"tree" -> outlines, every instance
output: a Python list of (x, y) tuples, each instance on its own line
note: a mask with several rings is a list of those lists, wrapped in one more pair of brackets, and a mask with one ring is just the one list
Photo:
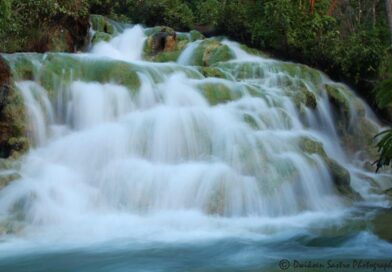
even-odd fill
[(386, 0), (386, 9), (388, 21), (390, 34), (391, 36), (391, 41), (392, 39), (392, 0)]

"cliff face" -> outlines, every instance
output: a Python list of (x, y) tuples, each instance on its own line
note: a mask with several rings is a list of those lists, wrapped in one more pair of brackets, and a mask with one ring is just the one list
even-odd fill
[(15, 87), (11, 81), (11, 74), (8, 66), (4, 60), (0, 56), (0, 158), (16, 157), (28, 148), (28, 141), (26, 137), (25, 112), (23, 101), (19, 93), (15, 91)]
[(88, 17), (84, 17), (76, 18), (65, 17), (52, 26), (48, 27), (44, 30), (44, 34), (39, 38), (31, 41), (31, 44), (28, 44), (26, 49), (21, 51), (38, 52), (45, 52), (49, 51), (54, 52), (75, 52), (83, 49), (87, 45), (88, 41), (88, 31), (90, 26)]

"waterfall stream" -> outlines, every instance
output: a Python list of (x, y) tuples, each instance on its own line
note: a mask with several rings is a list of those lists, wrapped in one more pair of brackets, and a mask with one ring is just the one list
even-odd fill
[[(97, 43), (88, 53), (70, 54), (57, 53), (4, 55), (13, 70), (16, 86), (23, 99), (28, 117), (31, 149), (20, 161), (19, 178), (0, 190), (0, 225), (8, 230), (0, 238), (0, 267), (12, 272), (12, 263), (22, 256), (31, 267), (52, 258), (41, 270), (61, 271), (55, 260), (67, 262), (63, 271), (124, 271), (128, 268), (156, 271), (187, 271), (192, 267), (210, 267), (215, 261), (218, 268), (248, 269), (268, 266), (280, 258), (336, 256), (350, 259), (364, 255), (376, 258), (390, 257), (391, 246), (378, 238), (366, 228), (357, 229), (369, 216), (361, 207), (389, 207), (389, 200), (379, 192), (391, 185), (392, 175), (387, 171), (377, 174), (370, 165), (374, 157), (374, 150), (367, 150), (369, 137), (383, 128), (369, 107), (345, 85), (334, 82), (320, 72), (303, 65), (280, 61), (261, 55), (252, 55), (235, 42), (224, 40), (219, 45), (228, 47), (233, 57), (229, 60), (217, 62), (212, 66), (222, 77), (205, 76), (198, 66), (196, 57), (203, 44), (202, 40), (190, 41), (175, 62), (159, 63), (143, 60), (144, 46), (148, 38), (142, 26), (133, 26), (110, 40)], [(71, 265), (69, 261), (82, 262), (88, 257), (101, 259), (94, 264), (87, 262), (83, 269)], [(103, 256), (110, 256), (124, 266), (110, 267)], [(31, 68), (32, 76), (28, 79), (22, 76), (21, 64)], [(174, 263), (181, 251), (185, 259)], [(319, 244), (311, 248), (312, 241)], [(22, 261), (18, 269), (25, 268)]]

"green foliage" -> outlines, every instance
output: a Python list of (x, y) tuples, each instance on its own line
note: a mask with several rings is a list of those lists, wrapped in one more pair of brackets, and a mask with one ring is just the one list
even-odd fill
[(2, 0), (0, 4), (0, 24), (8, 26), (0, 28), (0, 39), (3, 41), (0, 44), (0, 52), (28, 51), (33, 49), (35, 45), (43, 45), (47, 41), (49, 36), (54, 36), (53, 29), (57, 26), (65, 27), (67, 24), (77, 28), (77, 24), (72, 20), (77, 20), (82, 17), (87, 18), (88, 12), (88, 5), (86, 0), (17, 0)]
[(221, 10), (221, 6), (218, 0), (203, 0), (205, 1), (200, 1), (196, 6), (196, 12), (195, 12), (197, 20), (197, 23), (202, 24), (208, 25), (217, 26), (220, 20)]
[(109, 15), (113, 12), (113, 1), (111, 0), (88, 0), (89, 7), (90, 13), (94, 14)]
[(380, 158), (375, 162), (377, 166), (378, 171), (381, 167), (390, 165), (392, 160), (392, 129), (390, 129), (382, 132), (378, 134), (375, 138), (377, 138), (381, 137), (380, 141), (377, 144), (378, 150), (380, 153)]
[(116, 18), (121, 17), (120, 15), (124, 15), (128, 17), (130, 21), (136, 22), (150, 26), (161, 25), (168, 25), (178, 30), (188, 30), (192, 27), (194, 20), (194, 15), (190, 7), (182, 0), (162, 0), (158, 1), (154, 0), (117, 0), (113, 1), (113, 12), (112, 16)]
[(379, 77), (380, 79), (376, 86), (375, 90), (376, 100), (378, 107), (382, 109), (386, 109), (392, 105), (392, 53), (390, 47), (383, 55), (384, 57), (380, 64), (379, 71)]

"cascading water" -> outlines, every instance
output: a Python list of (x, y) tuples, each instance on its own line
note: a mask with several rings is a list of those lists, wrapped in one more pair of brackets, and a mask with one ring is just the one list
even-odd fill
[[(298, 257), (336, 256), (346, 258), (362, 256), (381, 258), (388, 255), (392, 247), (363, 229), (352, 236), (343, 231), (344, 238), (325, 247), (307, 247), (317, 236), (321, 243), (331, 235), (322, 236), (323, 231), (360, 224), (364, 219), (356, 215), (358, 203), (365, 205), (389, 206), (388, 200), (374, 188), (389, 187), (392, 175), (388, 173), (376, 174), (366, 167), (372, 153), (357, 148), (361, 143), (356, 135), (380, 131), (380, 126), (370, 109), (345, 86), (333, 82), (319, 72), (303, 66), (249, 54), (234, 42), (224, 41), (219, 45), (231, 51), (232, 59), (211, 65), (221, 77), (207, 77), (197, 65), (198, 51), (207, 40), (190, 41), (176, 62), (156, 63), (143, 61), (143, 46), (147, 39), (144, 28), (134, 26), (108, 42), (99, 42), (87, 54), (4, 55), (18, 80), (21, 63), (28, 62), (33, 72), (30, 80), (20, 77), (16, 84), (24, 100), (29, 120), (29, 135), (34, 147), (21, 161), (20, 178), (0, 191), (0, 221), (7, 233), (0, 242), (1, 257), (0, 267), (10, 268), (22, 253), (31, 267), (46, 260), (43, 256), (68, 262), (72, 256), (102, 257), (102, 251), (120, 265), (112, 267), (102, 259), (81, 268), (70, 264), (60, 267), (50, 261), (43, 269), (62, 271), (127, 271), (133, 269), (184, 271), (193, 267), (246, 269), (267, 267), (283, 256)], [(346, 128), (342, 128), (335, 119), (338, 114), (346, 115)], [(175, 260), (180, 251), (187, 249), (186, 261)], [(339, 113), (335, 108), (336, 104), (348, 106)], [(374, 243), (372, 249), (365, 247), (368, 242)]]

